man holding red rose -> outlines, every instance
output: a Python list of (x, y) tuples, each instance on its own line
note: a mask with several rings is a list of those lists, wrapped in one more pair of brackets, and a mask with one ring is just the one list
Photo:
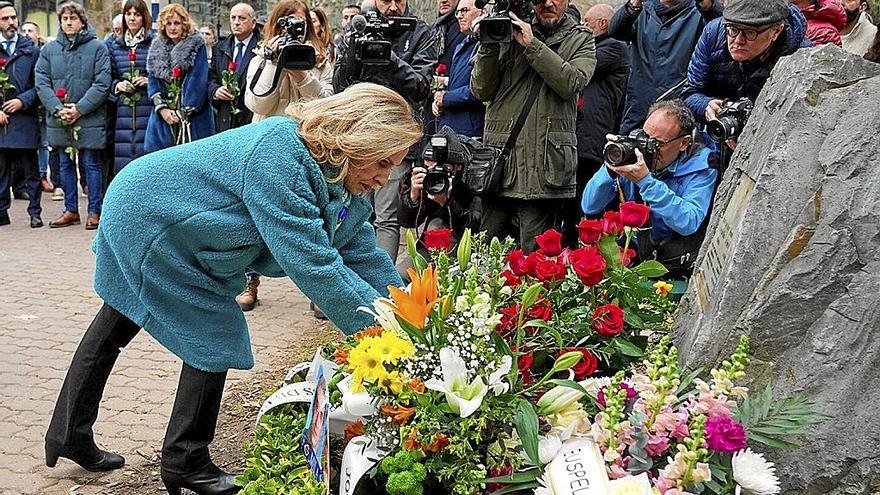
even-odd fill
[(611, 201), (618, 197), (620, 188), (627, 202), (620, 206), (620, 219), (613, 219), (615, 224), (636, 228), (643, 227), (636, 239), (639, 259), (656, 259), (666, 265), (672, 277), (686, 278), (690, 275), (695, 258), (703, 239), (719, 172), (708, 164), (709, 150), (701, 144), (692, 141), (696, 123), (693, 113), (679, 100), (659, 102), (652, 107), (643, 128), (644, 133), (658, 142), (659, 149), (649, 166), (641, 152), (636, 150), (636, 162), (615, 167), (606, 163), (587, 184), (582, 197), (582, 209), (587, 216), (599, 216)]

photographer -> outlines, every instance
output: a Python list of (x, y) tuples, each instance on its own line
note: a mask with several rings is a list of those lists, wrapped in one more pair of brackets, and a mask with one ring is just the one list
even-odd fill
[[(478, 230), (480, 226), (480, 201), (462, 184), (462, 174), (464, 169), (471, 160), (473, 147), (483, 146), (477, 140), (457, 135), (450, 127), (443, 127), (435, 137), (440, 137), (446, 141), (445, 156), (438, 167), (438, 150), (429, 142), (423, 154), (424, 166), (416, 165), (405, 175), (401, 203), (399, 209), (399, 222), (402, 227), (418, 229), (423, 225), (422, 235), (426, 230), (451, 229), (454, 245), (466, 229)], [(405, 280), (407, 269), (412, 267), (412, 259), (405, 253), (397, 264), (398, 272)], [(424, 256), (428, 255), (420, 235), (419, 250)], [(434, 194), (428, 190), (441, 189), (445, 180), (446, 190), (438, 194)]]
[[(355, 16), (349, 30), (343, 37), (338, 46), (339, 50), (333, 78), (334, 89), (338, 94), (356, 82), (372, 82), (391, 88), (408, 100), (418, 114), (420, 106), (430, 97), (430, 84), (433, 68), (437, 62), (437, 45), (434, 33), (423, 21), (418, 19), (412, 31), (380, 29), (382, 38), (390, 43), (390, 55), (386, 62), (364, 64), (357, 56), (363, 35), (355, 25), (364, 23), (363, 17)], [(378, 244), (396, 261), (400, 239), (400, 227), (397, 217), (400, 200), (400, 186), (402, 177), (416, 159), (416, 151), (412, 149), (406, 161), (392, 171), (391, 178), (387, 184), (374, 192), (373, 199)], [(408, 15), (407, 0), (376, 0), (378, 15), (376, 22), (387, 24), (388, 20)]]
[[(684, 102), (698, 118), (704, 122), (716, 120), (725, 100), (747, 98), (753, 102), (766, 82), (771, 71), (780, 57), (794, 53), (798, 48), (811, 46), (805, 36), (807, 22), (796, 6), (790, 6), (786, 0), (728, 0), (722, 18), (710, 22), (703, 32), (692, 56), (688, 69), (687, 83), (683, 93)], [(735, 140), (728, 140), (728, 146), (735, 149)]]
[[(575, 198), (577, 161), (575, 128), (578, 95), (591, 78), (596, 64), (595, 45), (590, 30), (566, 14), (569, 0), (543, 0), (533, 5), (535, 20), (530, 23), (523, 21), (520, 15), (529, 6), (515, 5), (509, 12), (513, 42), (505, 43), (481, 43), (476, 52), (470, 83), (474, 95), (481, 100), (490, 102), (486, 111), (484, 143), (503, 149), (501, 160), (509, 153), (503, 169), (499, 190), (483, 199), (482, 227), (490, 238), (511, 235), (527, 252), (535, 249), (535, 236), (552, 227), (560, 228), (559, 199)], [(486, 18), (478, 23), (478, 30), (484, 29)]]
[[(606, 162), (588, 183), (583, 193), (582, 208), (587, 216), (599, 215), (622, 192), (625, 200), (647, 203), (651, 209), (650, 216), (651, 228), (640, 231), (637, 239), (639, 259), (655, 258), (665, 264), (672, 277), (688, 277), (705, 233), (704, 224), (710, 210), (718, 173), (708, 163), (709, 149), (692, 141), (696, 125), (693, 113), (679, 100), (657, 102), (649, 110), (649, 114), (641, 132), (637, 131), (640, 142), (634, 153), (619, 166), (608, 164), (609, 150), (605, 150)], [(627, 142), (619, 136), (609, 136), (609, 144)], [(647, 157), (644, 152), (649, 149)]]

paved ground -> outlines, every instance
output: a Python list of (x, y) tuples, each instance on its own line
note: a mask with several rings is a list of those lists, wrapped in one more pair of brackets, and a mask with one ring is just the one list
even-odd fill
[[(14, 201), (10, 214), (13, 224), (0, 229), (0, 345), (0, 494), (110, 494), (126, 475), (120, 472), (102, 475), (91, 474), (63, 459), (54, 470), (44, 467), (42, 439), (67, 367), (77, 344), (101, 303), (92, 288), (94, 258), (89, 245), (94, 234), (78, 226), (50, 230), (47, 223), (61, 213), (62, 205), (43, 196), (45, 228), (29, 229), (25, 201)], [(109, 381), (95, 430), (99, 445), (123, 453), (132, 468), (143, 467), (161, 443), (171, 406), (181, 362), (142, 331), (123, 352)], [(292, 348), (319, 328), (308, 312), (308, 303), (287, 279), (265, 280), (260, 289), (262, 305), (248, 315), (258, 369)], [(248, 377), (250, 372), (230, 372), (228, 385)], [(80, 198), (80, 210), (85, 212), (85, 200)]]

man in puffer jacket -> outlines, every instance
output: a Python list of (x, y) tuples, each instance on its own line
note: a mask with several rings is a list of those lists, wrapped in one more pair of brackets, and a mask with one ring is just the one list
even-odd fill
[(844, 8), (839, 0), (788, 0), (798, 7), (807, 20), (807, 37), (814, 46), (831, 43), (841, 47), (842, 43), (840, 32), (845, 29), (847, 20)]
[(745, 97), (754, 102), (780, 57), (794, 53), (798, 48), (811, 46), (805, 36), (807, 21), (798, 9), (784, 0), (729, 0), (726, 4), (723, 17), (709, 23), (703, 32), (689, 64), (687, 82), (683, 95), (685, 103), (702, 123), (715, 119), (724, 100), (733, 100)]

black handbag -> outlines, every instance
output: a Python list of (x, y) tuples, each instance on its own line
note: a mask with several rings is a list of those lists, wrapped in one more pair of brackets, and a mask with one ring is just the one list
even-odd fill
[(534, 104), (538, 94), (544, 83), (543, 78), (539, 84), (532, 81), (530, 92), (514, 126), (503, 148), (499, 149), (493, 146), (486, 146), (472, 150), (472, 158), (465, 168), (463, 175), (463, 183), (474, 195), (482, 197), (499, 191), (504, 168), (515, 145), (517, 139), (525, 123), (526, 118)]

